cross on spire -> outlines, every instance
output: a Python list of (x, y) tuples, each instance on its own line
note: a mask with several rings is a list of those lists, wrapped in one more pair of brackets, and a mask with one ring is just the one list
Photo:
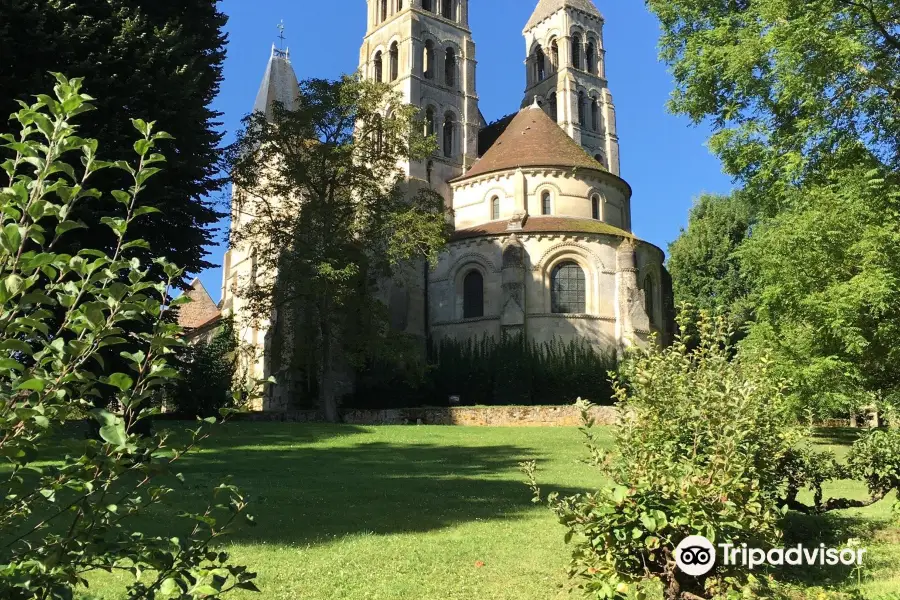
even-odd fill
[(280, 41), (280, 45), (279, 50), (283, 52), (284, 51), (285, 39), (286, 39), (284, 34), (285, 30), (285, 25), (282, 19), (276, 28), (280, 31), (278, 38)]

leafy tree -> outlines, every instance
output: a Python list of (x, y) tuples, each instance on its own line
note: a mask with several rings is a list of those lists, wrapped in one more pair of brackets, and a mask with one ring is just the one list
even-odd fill
[(349, 357), (349, 366), (359, 368), (370, 358), (392, 352), (398, 362), (413, 360), (425, 351), (414, 348), (412, 339), (400, 345), (388, 326), (387, 311), (377, 294), (380, 282), (411, 277), (421, 278), (424, 265), (410, 266), (410, 261), (435, 260), (446, 240), (447, 228), (443, 198), (428, 187), (407, 181), (399, 164), (407, 160), (424, 160), (435, 149), (434, 140), (425, 137), (415, 119), (417, 108), (402, 104), (400, 96), (387, 85), (364, 80), (357, 76), (346, 76), (337, 81), (311, 80), (301, 83), (299, 109), (292, 112), (277, 106), (271, 123), (261, 114), (251, 115), (239, 140), (232, 149), (233, 176), (238, 199), (232, 245), (253, 247), (262, 285), (243, 286), (252, 316), (266, 322), (276, 313), (291, 333), (278, 336), (282, 345), (292, 345), (266, 357), (274, 366), (283, 360), (304, 371), (329, 421), (337, 419), (339, 372), (346, 368), (337, 357)]
[(741, 272), (738, 259), (734, 253), (749, 236), (751, 223), (750, 208), (739, 194), (728, 196), (705, 194), (698, 198), (691, 210), (687, 229), (683, 229), (679, 237), (669, 245), (667, 268), (671, 275), (676, 304), (687, 303), (695, 307), (712, 311), (727, 311), (736, 317), (738, 322), (743, 322), (750, 316), (746, 300), (749, 286)]
[(752, 293), (750, 306), (759, 318), (749, 329), (748, 346), (774, 357), (780, 373), (796, 378), (795, 396), (811, 415), (826, 416), (866, 401), (885, 401), (897, 395), (892, 343), (900, 326), (896, 305), (895, 239), (889, 234), (900, 226), (898, 198), (900, 178), (900, 8), (891, 0), (838, 0), (726, 2), (715, 0), (646, 0), (663, 25), (662, 56), (671, 64), (677, 84), (670, 107), (697, 122), (710, 120), (715, 130), (710, 144), (730, 172), (745, 186), (741, 192), (760, 222), (738, 264)]
[(810, 0), (798, 3), (778, 0), (731, 1), (711, 0), (645, 0), (660, 20), (663, 31), (661, 41), (662, 56), (672, 67), (677, 87), (670, 102), (673, 110), (699, 122), (710, 119), (715, 131), (710, 144), (723, 161), (727, 171), (746, 182), (755, 192), (752, 199), (763, 209), (763, 215), (777, 213), (787, 199), (781, 193), (793, 184), (828, 173), (833, 167), (855, 162), (869, 154), (885, 172), (900, 172), (900, 8), (894, 0)]
[[(98, 98), (97, 111), (80, 119), (81, 135), (97, 138), (111, 156), (124, 156), (131, 152), (133, 142), (129, 119), (155, 114), (160, 127), (172, 134), (167, 169), (154, 178), (151, 190), (156, 205), (164, 211), (152, 224), (139, 221), (133, 225), (133, 234), (148, 241), (156, 253), (182, 266), (190, 274), (211, 267), (204, 248), (214, 241), (212, 226), (220, 216), (207, 197), (221, 188), (219, 149), (222, 134), (216, 130), (219, 114), (209, 108), (221, 84), (226, 38), (222, 30), (226, 21), (214, 0), (3, 0), (0, 21), (0, 108), (5, 115), (15, 108), (14, 100), (32, 101), (30, 94), (56, 83), (49, 71), (58, 71), (86, 78), (86, 92)], [(74, 232), (61, 241), (72, 252), (85, 245), (112, 250), (117, 242), (114, 236), (93, 232)], [(118, 207), (107, 198), (89, 198), (78, 204), (76, 217), (91, 220), (114, 213)], [(96, 184), (108, 188), (128, 185), (120, 172), (108, 171), (95, 174)], [(137, 252), (147, 262), (156, 254)]]
[(221, 408), (237, 408), (232, 392), (238, 379), (238, 366), (240, 344), (235, 331), (233, 319), (229, 318), (224, 320), (209, 342), (187, 347), (180, 357), (180, 375), (173, 391), (175, 409), (180, 415), (206, 417), (218, 415)]
[(818, 418), (849, 412), (865, 404), (900, 405), (900, 257), (900, 192), (878, 177), (876, 172), (866, 173), (850, 170), (833, 175), (834, 183), (797, 190), (790, 200), (790, 208), (759, 226), (739, 251), (741, 268), (753, 283), (753, 301), (758, 319), (747, 340), (745, 350), (769, 353), (776, 359), (784, 376), (790, 376), (801, 409)]
[[(90, 97), (80, 92), (81, 82), (56, 75), (55, 97), (41, 95), (33, 106), (23, 104), (13, 116), (19, 127), (18, 135), (2, 134), (4, 161), (0, 166), (9, 179), (0, 191), (0, 456), (6, 467), (0, 483), (0, 597), (11, 600), (42, 599), (70, 600), (93, 571), (130, 571), (135, 577), (121, 596), (131, 599), (170, 598), (213, 598), (235, 588), (255, 590), (253, 573), (230, 563), (227, 554), (211, 547), (245, 511), (246, 502), (235, 487), (224, 483), (216, 489), (216, 498), (203, 513), (184, 513), (184, 534), (149, 535), (137, 528), (135, 517), (176, 495), (168, 483), (178, 460), (207, 435), (202, 427), (188, 433), (186, 443), (173, 442), (167, 435), (135, 435), (135, 428), (157, 411), (149, 406), (156, 391), (176, 375), (168, 360), (182, 342), (180, 329), (165, 316), (179, 301), (170, 301), (169, 291), (183, 272), (165, 259), (157, 259), (155, 266), (166, 275), (163, 283), (150, 276), (150, 266), (134, 254), (149, 247), (144, 240), (130, 238), (132, 225), (160, 211), (140, 201), (164, 157), (153, 150), (159, 140), (170, 137), (140, 119), (132, 123), (139, 134), (134, 161), (105, 162), (98, 158), (98, 140), (78, 136), (71, 120), (91, 110)], [(120, 210), (99, 219), (81, 221), (73, 218), (81, 201), (106, 197), (93, 186), (94, 174), (113, 168), (124, 172), (132, 184), (109, 194)], [(117, 240), (111, 253), (86, 245), (73, 255), (59, 251), (67, 235), (83, 229), (109, 229)], [(71, 434), (71, 419), (86, 414), (99, 423), (100, 440), (64, 441), (68, 454), (60, 456), (61, 439)], [(119, 371), (103, 359), (105, 350), (126, 347), (119, 356), (127, 367)], [(105, 397), (121, 410), (94, 409), (95, 397)]]

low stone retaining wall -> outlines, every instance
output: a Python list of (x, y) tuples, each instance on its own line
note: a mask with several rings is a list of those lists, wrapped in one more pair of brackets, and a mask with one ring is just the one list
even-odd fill
[[(581, 424), (580, 411), (573, 405), (560, 406), (521, 406), (425, 408), (375, 410), (348, 410), (343, 413), (343, 422), (347, 424), (362, 425), (414, 425), (418, 424), (433, 425), (488, 426), (508, 427), (521, 426), (577, 426)], [(318, 422), (325, 420), (318, 411), (302, 411), (272, 412), (251, 413), (243, 418), (253, 421)], [(616, 408), (609, 406), (594, 406), (591, 413), (598, 425), (610, 425), (616, 422)]]
[[(559, 406), (497, 406), (447, 407), (371, 410), (356, 409), (345, 411), (343, 415), (343, 423), (357, 425), (444, 425), (509, 427), (522, 426), (581, 426), (580, 411), (573, 405)], [(321, 413), (314, 410), (297, 410), (281, 412), (253, 412), (242, 416), (242, 420), (257, 421), (295, 422), (301, 423), (326, 421)], [(611, 406), (594, 406), (591, 411), (597, 425), (614, 425), (617, 419), (616, 409)], [(832, 428), (856, 427), (858, 423), (847, 419), (831, 419), (815, 424), (819, 427)], [(891, 423), (892, 427), (900, 427), (899, 423)]]

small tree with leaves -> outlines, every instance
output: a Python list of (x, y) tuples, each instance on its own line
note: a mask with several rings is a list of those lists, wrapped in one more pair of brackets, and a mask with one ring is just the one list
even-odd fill
[(236, 199), (232, 245), (252, 247), (258, 266), (260, 285), (241, 286), (251, 318), (268, 323), (274, 313), (281, 319), (274, 326), (281, 349), (280, 358), (273, 351), (266, 358), (276, 372), (284, 363), (307, 374), (306, 386), (316, 390), (321, 408), (329, 420), (338, 420), (338, 373), (345, 358), (351, 367), (362, 367), (370, 357), (392, 354), (401, 361), (411, 359), (410, 344), (397, 344), (398, 336), (388, 328), (387, 309), (378, 297), (379, 283), (408, 275), (422, 278), (425, 259), (434, 262), (446, 242), (447, 224), (443, 198), (426, 185), (407, 182), (401, 163), (426, 159), (435, 149), (434, 139), (426, 137), (416, 120), (417, 108), (402, 103), (398, 93), (386, 84), (367, 81), (354, 74), (335, 81), (311, 80), (301, 83), (297, 110), (276, 106), (271, 121), (259, 112), (249, 117), (238, 142), (231, 149)]
[[(149, 401), (175, 374), (168, 357), (182, 344), (181, 331), (165, 314), (180, 301), (170, 301), (169, 288), (183, 275), (177, 267), (161, 259), (156, 265), (168, 278), (161, 283), (148, 277), (149, 267), (131, 254), (148, 248), (145, 242), (127, 237), (132, 224), (158, 211), (140, 201), (164, 157), (153, 150), (168, 135), (153, 131), (153, 123), (136, 120), (135, 162), (99, 160), (97, 140), (80, 138), (72, 119), (92, 109), (91, 98), (80, 92), (81, 80), (56, 75), (55, 97), (40, 95), (34, 105), (23, 104), (11, 119), (18, 123), (19, 135), (3, 134), (4, 170), (9, 180), (0, 191), (0, 456), (6, 465), (0, 484), (0, 597), (7, 599), (70, 599), (94, 571), (128, 570), (136, 576), (121, 598), (212, 598), (235, 588), (254, 590), (254, 574), (229, 562), (227, 555), (211, 547), (245, 513), (246, 501), (235, 487), (224, 483), (215, 490), (216, 498), (202, 514), (184, 513), (185, 535), (152, 536), (137, 529), (133, 518), (177, 494), (165, 481), (179, 459), (207, 435), (202, 426), (190, 432), (187, 443), (175, 443), (166, 435), (135, 436), (135, 426), (156, 413)], [(99, 223), (72, 220), (79, 201), (105, 196), (91, 185), (92, 176), (104, 169), (121, 169), (133, 182), (129, 189), (110, 192), (121, 208), (118, 214), (104, 216)], [(85, 246), (73, 255), (58, 252), (67, 233), (75, 229), (109, 227), (118, 241), (112, 254)], [(85, 440), (61, 460), (58, 454), (59, 438), (70, 419), (86, 413), (99, 423), (100, 440)], [(119, 353), (128, 369), (113, 371), (104, 358), (118, 346), (129, 348)], [(96, 397), (110, 398), (119, 411), (93, 408)]]

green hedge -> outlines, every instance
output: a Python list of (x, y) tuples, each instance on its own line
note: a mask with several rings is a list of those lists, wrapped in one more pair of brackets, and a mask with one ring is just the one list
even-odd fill
[(616, 368), (615, 354), (599, 353), (587, 343), (554, 341), (540, 344), (524, 341), (519, 337), (499, 341), (486, 336), (480, 340), (444, 340), (430, 348), (427, 363), (423, 369), (394, 365), (372, 363), (359, 374), (356, 393), (344, 402), (347, 408), (393, 408), (448, 405), (450, 395), (459, 396), (461, 405), (554, 405), (571, 404), (579, 397), (587, 398), (597, 404), (612, 404), (612, 392), (608, 373)]

